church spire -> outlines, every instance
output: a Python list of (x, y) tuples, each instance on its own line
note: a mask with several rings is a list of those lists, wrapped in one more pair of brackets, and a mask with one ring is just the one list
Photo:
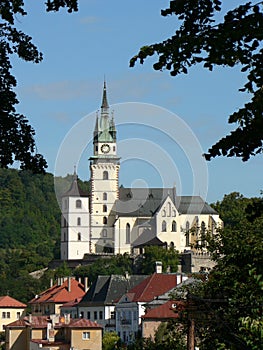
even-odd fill
[(102, 102), (101, 109), (106, 111), (106, 109), (107, 111), (109, 107), (107, 99), (107, 95), (106, 82), (104, 78), (104, 82), (103, 93)]

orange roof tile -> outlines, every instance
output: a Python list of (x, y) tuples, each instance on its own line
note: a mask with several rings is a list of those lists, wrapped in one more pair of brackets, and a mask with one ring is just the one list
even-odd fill
[(0, 308), (26, 308), (27, 305), (9, 296), (0, 296)]
[(103, 328), (102, 325), (99, 324), (95, 322), (91, 321), (88, 319), (80, 318), (82, 319), (71, 319), (69, 324), (68, 327), (75, 328)]
[(175, 301), (170, 300), (165, 303), (152, 309), (150, 309), (146, 312), (147, 313), (141, 317), (144, 319), (165, 319), (178, 318), (179, 316), (179, 312), (177, 311), (181, 311), (184, 308), (185, 302)]
[(176, 274), (167, 274), (155, 273), (147, 278), (138, 285), (131, 289), (128, 293), (135, 293), (131, 301), (146, 302), (152, 301), (156, 297), (165, 293), (173, 288), (177, 285), (177, 278)]
[[(15, 328), (18, 327), (23, 327), (30, 326), (34, 329), (39, 328), (37, 329), (42, 329), (47, 327), (47, 323), (52, 321), (51, 320), (49, 316), (32, 316), (30, 317), (28, 316), (21, 319), (13, 322), (7, 325), (7, 327)], [(69, 324), (64, 323), (66, 322), (61, 322), (61, 317), (59, 323), (55, 323), (54, 327), (57, 328), (69, 327), (70, 328), (103, 328), (101, 325), (87, 319), (82, 318), (80, 319), (76, 319), (70, 318)]]
[(70, 287), (70, 292), (68, 289), (68, 279), (63, 283), (60, 285), (56, 284), (52, 287), (39, 294), (39, 295), (30, 301), (29, 304), (33, 304), (38, 303), (36, 304), (45, 303), (62, 303), (62, 304), (70, 302), (78, 298), (82, 298), (85, 294), (84, 286), (76, 280), (73, 278), (71, 278)]

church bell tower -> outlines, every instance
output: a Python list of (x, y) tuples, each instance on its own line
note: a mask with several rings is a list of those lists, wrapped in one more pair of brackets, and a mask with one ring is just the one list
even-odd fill
[(107, 95), (106, 82), (104, 81), (102, 101), (100, 115), (97, 113), (93, 139), (93, 155), (90, 159), (91, 189), (90, 207), (91, 217), (90, 250), (93, 253), (98, 253), (107, 252), (114, 253), (114, 226), (115, 216), (111, 212), (113, 206), (119, 195), (119, 177), (120, 159), (117, 155), (116, 131), (113, 113), (110, 117), (109, 104), (108, 106)]

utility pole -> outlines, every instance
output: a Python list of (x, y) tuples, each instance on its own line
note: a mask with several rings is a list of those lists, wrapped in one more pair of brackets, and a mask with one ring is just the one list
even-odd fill
[(188, 321), (188, 326), (187, 343), (187, 350), (195, 350), (195, 323), (194, 319), (190, 318)]
[(192, 299), (190, 293), (187, 293), (187, 307), (188, 321), (187, 340), (187, 350), (195, 350), (195, 322), (194, 318), (195, 310), (196, 309), (195, 304)]

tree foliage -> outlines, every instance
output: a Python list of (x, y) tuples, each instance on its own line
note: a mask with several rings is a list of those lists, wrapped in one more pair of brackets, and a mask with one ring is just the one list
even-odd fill
[(128, 350), (172, 350), (170, 349), (177, 350), (187, 350), (186, 343), (186, 329), (180, 326), (176, 321), (171, 320), (167, 322), (162, 322), (155, 333), (153, 338), (139, 338), (132, 344), (128, 345)]
[(120, 254), (115, 256), (104, 258), (98, 258), (95, 262), (91, 264), (86, 266), (84, 265), (76, 268), (73, 273), (77, 277), (85, 278), (87, 275), (89, 279), (89, 283), (93, 283), (96, 279), (98, 275), (107, 275), (116, 274), (123, 275), (127, 272), (132, 274), (133, 268), (133, 263), (131, 259), (128, 254), (122, 255)]
[[(22, 301), (26, 302), (48, 286), (50, 276), (48, 271), (39, 282), (28, 273), (46, 268), (51, 260), (56, 259), (60, 257), (60, 217), (61, 213), (54, 190), (54, 178), (52, 174), (34, 174), (30, 171), (20, 171), (13, 169), (0, 169), (0, 283), (0, 295), (9, 295)], [(65, 178), (58, 178), (56, 183), (61, 184), (58, 195), (68, 190), (72, 182), (72, 176), (70, 174)], [(79, 181), (80, 187), (84, 190), (88, 189), (89, 184)], [(61, 274), (70, 273), (58, 270), (57, 275)]]
[(176, 272), (178, 267), (179, 259), (178, 252), (171, 248), (167, 250), (162, 247), (154, 246), (145, 247), (144, 253), (140, 256), (136, 262), (137, 268), (138, 271), (143, 274), (151, 274), (155, 272), (157, 260), (162, 262), (162, 268), (164, 272), (168, 271), (172, 272)]
[(159, 57), (157, 62), (152, 65), (155, 70), (168, 70), (173, 77), (182, 74), (187, 74), (189, 68), (197, 64), (203, 64), (203, 67), (212, 71), (215, 66), (239, 67), (242, 73), (246, 73), (247, 79), (244, 85), (240, 90), (251, 94), (251, 100), (229, 117), (229, 123), (238, 123), (237, 128), (210, 148), (205, 156), (207, 160), (220, 155), (241, 157), (244, 162), (252, 155), (262, 153), (263, 147), (262, 141), (263, 119), (263, 50), (262, 46), (263, 34), (263, 1), (257, 1), (245, 2), (224, 14), (223, 20), (220, 21), (222, 9), (222, 0), (175, 0), (170, 2), (169, 8), (161, 11), (162, 16), (176, 15), (179, 27), (173, 36), (162, 42), (142, 47), (137, 55), (129, 61), (132, 68), (138, 60), (142, 65), (146, 58), (155, 54)]
[[(11, 74), (12, 66), (10, 60), (11, 55), (16, 55), (23, 60), (38, 63), (42, 60), (43, 55), (33, 43), (31, 37), (16, 28), (15, 23), (19, 16), (24, 16), (27, 14), (24, 8), (24, 0), (0, 0), (0, 15), (1, 19), (0, 28), (0, 73), (1, 77), (0, 82), (0, 163), (0, 168), (6, 168), (11, 165), (16, 161), (20, 162), (20, 168), (23, 169), (31, 170), (35, 173), (43, 173), (47, 167), (46, 161), (41, 154), (37, 153), (37, 150), (34, 137), (35, 133), (34, 129), (30, 126), (28, 121), (25, 116), (16, 112), (16, 107), (18, 100), (14, 89), (17, 83), (15, 77)], [(77, 0), (47, 0), (46, 5), (47, 11), (57, 11), (62, 7), (68, 8), (68, 12), (77, 11)]]
[(117, 334), (116, 332), (106, 332), (108, 331), (104, 332), (102, 340), (102, 350), (115, 350), (120, 342), (120, 338)]
[[(201, 321), (198, 326), (202, 330), (199, 334), (200, 342), (200, 349), (243, 349), (250, 350), (261, 349), (262, 341), (262, 329), (260, 329), (263, 319), (262, 309), (263, 301), (263, 284), (262, 280), (263, 272), (263, 211), (256, 217), (252, 220), (247, 220), (247, 205), (253, 205), (254, 200), (258, 204), (258, 199), (253, 200), (241, 209), (242, 214), (239, 221), (235, 221), (218, 232), (216, 236), (212, 237), (208, 237), (210, 250), (213, 258), (217, 264), (210, 274), (207, 283), (205, 284), (199, 299), (197, 308), (200, 312), (200, 302), (202, 306), (203, 320), (210, 320), (203, 325)], [(244, 198), (239, 199), (244, 205)], [(234, 214), (237, 206), (233, 205)]]

